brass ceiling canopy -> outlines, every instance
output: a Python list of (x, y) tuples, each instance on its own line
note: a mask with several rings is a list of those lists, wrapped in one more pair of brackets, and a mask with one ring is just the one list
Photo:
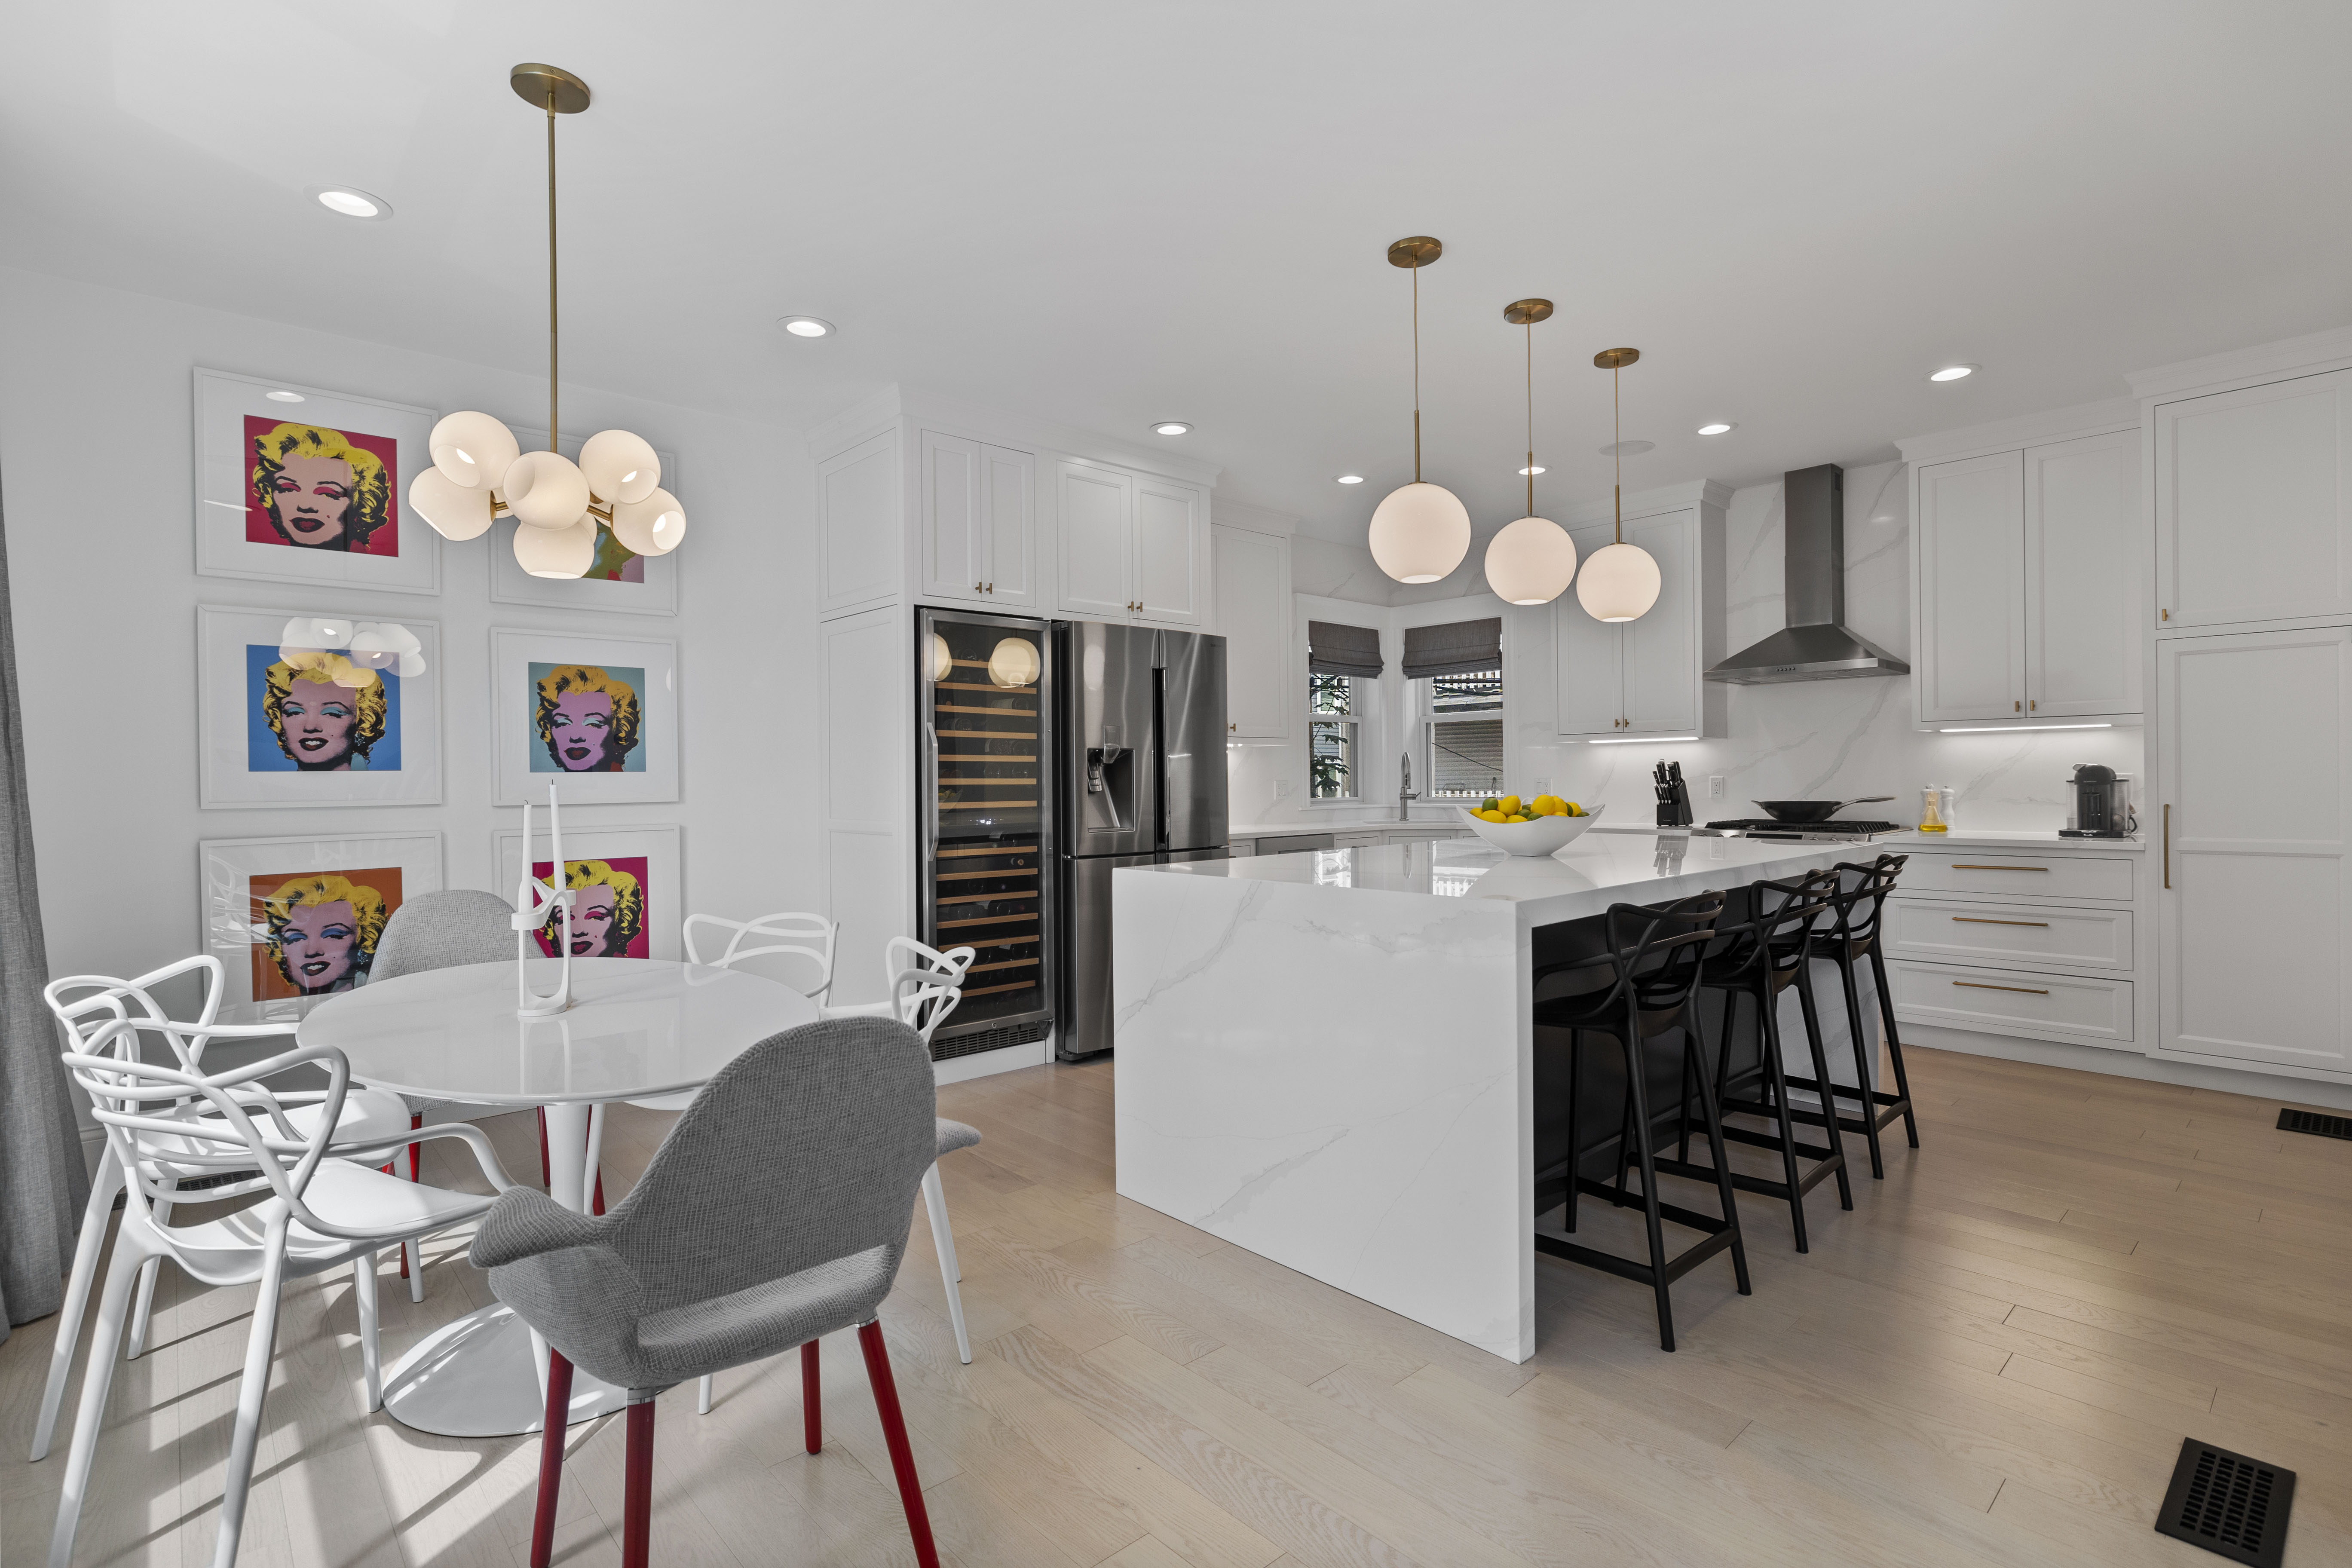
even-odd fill
[(582, 112), (591, 106), (591, 91), (579, 77), (560, 68), (540, 63), (522, 63), (510, 68), (509, 82), (516, 94), (536, 108), (541, 108), (552, 113), (568, 114)]
[(1593, 362), (1595, 367), (1615, 370), (1635, 363), (1640, 359), (1640, 351), (1627, 346), (1602, 351), (1595, 354)]
[(1511, 324), (1527, 325), (1546, 321), (1553, 314), (1554, 307), (1552, 301), (1541, 299), (1531, 298), (1516, 300), (1503, 309), (1504, 319)]
[(1401, 238), (1388, 247), (1387, 258), (1393, 267), (1417, 269), (1439, 259), (1443, 254), (1443, 242), (1433, 237), (1423, 236)]

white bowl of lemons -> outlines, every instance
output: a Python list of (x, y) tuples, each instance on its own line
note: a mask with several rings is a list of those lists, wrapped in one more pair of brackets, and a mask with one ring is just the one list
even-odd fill
[(1488, 798), (1479, 808), (1460, 807), (1465, 821), (1483, 840), (1509, 855), (1528, 858), (1549, 857), (1580, 837), (1595, 823), (1605, 807), (1597, 806), (1589, 810), (1553, 795), (1544, 795), (1524, 802), (1516, 795)]

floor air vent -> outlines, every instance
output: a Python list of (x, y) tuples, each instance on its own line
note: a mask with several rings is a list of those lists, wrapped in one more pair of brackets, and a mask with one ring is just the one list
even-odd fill
[(1050, 1024), (1039, 1021), (979, 1030), (952, 1037), (935, 1040), (931, 1047), (932, 1059), (939, 1061), (1010, 1047), (1034, 1043), (1046, 1038), (1050, 1031)]
[(2280, 1568), (2295, 1480), (2295, 1473), (2192, 1439), (2185, 1441), (2156, 1526), (2158, 1531), (2200, 1547), (2233, 1562), (2263, 1568)]
[(2277, 1124), (2279, 1130), (2341, 1139), (2352, 1140), (2352, 1117), (2336, 1116), (2293, 1109), (2282, 1109)]

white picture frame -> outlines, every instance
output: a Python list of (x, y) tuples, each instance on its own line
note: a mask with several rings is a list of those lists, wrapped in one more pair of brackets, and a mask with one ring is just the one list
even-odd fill
[[(238, 1008), (236, 1020), (260, 1021), (299, 1017), (318, 997), (366, 984), (364, 965), (347, 986), (331, 966), (354, 946), (372, 958), (383, 922), (369, 921), (362, 900), (352, 900), (361, 930), (354, 941), (341, 939), (331, 930), (301, 933), (322, 943), (309, 963), (327, 965), (328, 986), (309, 995), (273, 962), (264, 933), (270, 926), (267, 905), (271, 893), (283, 893), (289, 884), (312, 878), (341, 878), (353, 889), (373, 891), (383, 904), (383, 919), (410, 899), (445, 889), (443, 837), (437, 832), (208, 839), (199, 844), (199, 950), (221, 960), (224, 973), (223, 1006)], [(385, 885), (385, 870), (397, 871), (397, 889)], [(300, 907), (299, 897), (289, 900), (288, 913)]]
[[(437, 416), (429, 409), (283, 381), (274, 381), (198, 366), (194, 371), (195, 566), (200, 574), (341, 589), (437, 595), (441, 587), (440, 537), (407, 506), (407, 485), (431, 462), (427, 440)], [(251, 489), (256, 468), (253, 436), (279, 425), (311, 425), (335, 433), (377, 459), (385, 472), (380, 508), (355, 501), (362, 516), (381, 512), (366, 552), (297, 545), (290, 529), (270, 525)], [(347, 526), (331, 535), (349, 542)]]
[[(497, 603), (648, 616), (676, 616), (678, 605), (678, 565), (676, 552), (637, 558), (645, 563), (641, 584), (593, 578), (555, 579), (536, 577), (522, 569), (513, 552), (513, 534), (520, 524), (508, 517), (496, 520), (485, 537), (488, 547), (491, 599)], [(676, 455), (657, 449), (662, 488), (683, 500)], [(545, 448), (546, 431), (513, 426), (519, 443), (524, 451)], [(558, 452), (575, 460), (585, 437), (575, 433), (559, 436)]]
[[(588, 952), (582, 956), (633, 956), (677, 962), (683, 960), (682, 928), (685, 917), (680, 828), (668, 823), (631, 827), (566, 825), (563, 846), (567, 863), (604, 862), (642, 881), (643, 912), (638, 921), (643, 951), (625, 953)], [(522, 877), (522, 834), (520, 826), (494, 829), (492, 836), (494, 889), (511, 901)], [(534, 864), (547, 865), (548, 844), (544, 825), (534, 813)]]
[[(678, 753), (678, 646), (674, 640), (500, 626), (491, 630), (492, 749), (497, 769), (497, 805), (542, 804), (550, 783), (559, 785), (566, 806), (677, 801), (680, 796)], [(558, 767), (558, 752), (571, 753), (551, 736), (563, 721), (556, 715), (546, 732), (540, 728), (541, 686), (559, 667), (588, 668), (614, 688), (593, 728), (573, 731), (571, 739), (603, 749), (600, 757)], [(566, 694), (593, 705), (594, 693)], [(634, 721), (625, 716), (633, 700)]]
[(269, 727), (263, 685), (288, 620), (296, 616), (344, 619), (340, 606), (323, 605), (295, 611), (204, 605), (196, 607), (199, 806), (205, 810), (436, 805), (441, 799), (440, 640), (438, 622), (415, 619), (398, 621), (417, 637), (425, 669), (415, 678), (378, 671), (386, 697), (383, 735), (367, 745), (350, 771), (306, 770)]

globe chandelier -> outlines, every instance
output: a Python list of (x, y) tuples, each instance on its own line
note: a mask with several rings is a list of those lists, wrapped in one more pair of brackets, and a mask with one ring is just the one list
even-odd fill
[(1448, 489), (1423, 481), (1418, 354), (1418, 270), (1443, 256), (1442, 242), (1426, 236), (1400, 238), (1387, 249), (1390, 264), (1412, 271), (1412, 298), (1414, 480), (1391, 492), (1377, 507), (1370, 524), (1369, 548), (1381, 570), (1394, 580), (1408, 584), (1426, 584), (1447, 577), (1465, 558), (1472, 536), (1466, 508)]
[(660, 461), (649, 443), (631, 432), (610, 428), (587, 438), (576, 464), (557, 451), (558, 400), (557, 219), (555, 163), (556, 115), (583, 113), (592, 101), (587, 85), (569, 70), (527, 62), (511, 68), (509, 81), (515, 93), (547, 114), (550, 435), (547, 450), (523, 453), (507, 425), (475, 410), (450, 414), (436, 424), (428, 441), (433, 465), (415, 479), (407, 496), (412, 509), (446, 539), (462, 541), (478, 537), (500, 515), (516, 520), (513, 551), (523, 570), (539, 577), (574, 579), (585, 576), (604, 551), (604, 535), (628, 554), (664, 555), (682, 542), (688, 521), (677, 499), (660, 488)]
[(1598, 620), (1614, 623), (1634, 621), (1654, 605), (1663, 583), (1657, 563), (1646, 551), (1622, 542), (1622, 415), (1618, 398), (1618, 372), (1641, 357), (1637, 349), (1621, 347), (1602, 351), (1594, 357), (1595, 367), (1611, 370), (1612, 380), (1612, 441), (1611, 452), (1616, 463), (1615, 508), (1615, 541), (1589, 556), (1576, 580), (1578, 598), (1584, 609)]
[(1490, 588), (1506, 602), (1520, 606), (1547, 604), (1566, 591), (1577, 573), (1578, 556), (1574, 542), (1558, 523), (1536, 514), (1534, 493), (1537, 468), (1532, 445), (1532, 325), (1553, 315), (1552, 301), (1531, 298), (1515, 301), (1503, 309), (1505, 320), (1526, 329), (1528, 429), (1526, 514), (1501, 529), (1487, 544), (1484, 570)]

